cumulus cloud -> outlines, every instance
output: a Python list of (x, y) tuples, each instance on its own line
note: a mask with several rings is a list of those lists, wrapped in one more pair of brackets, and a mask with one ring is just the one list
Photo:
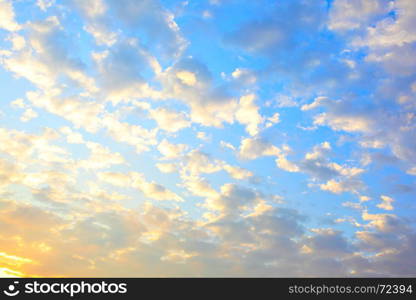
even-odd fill
[(389, 1), (385, 1), (369, 0), (371, 1), (357, 0), (350, 1), (342, 0), (336, 0), (332, 5), (329, 18), (328, 27), (333, 30), (341, 30), (339, 31), (354, 30), (366, 26), (373, 21), (375, 17), (381, 14), (388, 12), (389, 6)]
[(145, 181), (146, 180), (142, 174), (135, 172), (130, 172), (129, 174), (110, 172), (102, 172), (97, 174), (99, 179), (116, 186), (125, 187), (130, 187), (135, 188), (139, 190), (147, 197), (151, 199), (158, 200), (165, 200), (182, 201), (182, 198), (158, 183)]
[(54, 4), (55, 4), (55, 0), (37, 0), (36, 4), (41, 10), (45, 11)]
[(183, 144), (175, 144), (169, 143), (165, 138), (158, 146), (157, 148), (162, 155), (167, 159), (177, 158), (178, 157), (187, 149), (187, 145)]
[(241, 123), (246, 125), (246, 130), (249, 134), (253, 136), (259, 133), (259, 125), (264, 121), (262, 117), (258, 112), (259, 108), (254, 104), (255, 96), (256, 95), (250, 94), (241, 97), (239, 102), (239, 106), (236, 112), (236, 119)]
[(20, 26), (15, 20), (15, 14), (13, 6), (11, 1), (5, 0), (1, 0), (0, 3), (0, 28), (3, 29), (10, 31), (15, 31), (20, 30)]
[(241, 158), (248, 159), (254, 159), (263, 156), (278, 156), (281, 152), (279, 148), (260, 138), (244, 138), (241, 142), (239, 149), (239, 154)]
[(176, 132), (191, 125), (191, 123), (183, 112), (178, 112), (171, 110), (163, 108), (158, 108), (150, 111), (150, 115), (157, 123), (159, 128), (165, 130), (169, 132)]
[(237, 99), (231, 96), (229, 92), (229, 88), (215, 85), (212, 79), (212, 75), (208, 68), (196, 59), (187, 57), (180, 60), (172, 66), (168, 68), (161, 76), (161, 80), (165, 88), (164, 94), (170, 98), (176, 98), (187, 104), (191, 109), (190, 117), (193, 122), (200, 123), (207, 126), (213, 126), (220, 127), (224, 122), (229, 123), (233, 123), (235, 111), (238, 105)]
[(112, 153), (108, 148), (103, 146), (100, 144), (92, 142), (86, 142), (85, 145), (90, 151), (90, 157), (85, 160), (79, 162), (81, 167), (89, 169), (96, 169), (107, 168), (110, 166), (115, 165), (122, 164), (126, 163), (124, 157), (119, 153)]
[(380, 196), (382, 202), (376, 206), (384, 210), (393, 210), (394, 208), (392, 204), (394, 201), (394, 199), (390, 197), (383, 195)]
[[(409, 0), (384, 1), (274, 1), (258, 2), (212, 1), (196, 6), (183, 3), (177, 6), (158, 1), (72, 0), (61, 2), (46, 0), (16, 2), (0, 0), (0, 27), (5, 35), (0, 47), (0, 63), (4, 70), (3, 84), (8, 92), (2, 95), (0, 139), (0, 242), (3, 246), (0, 256), (0, 274), (20, 276), (109, 276), (302, 276), (414, 276), (416, 267), (414, 220), (410, 217), (415, 169), (415, 102), (416, 80), (414, 70), (414, 2)], [(231, 8), (234, 17), (223, 20)], [(37, 17), (22, 12), (34, 9)], [(207, 17), (203, 20), (193, 20), (202, 13)]]
[(315, 98), (313, 102), (309, 104), (302, 105), (301, 110), (305, 111), (314, 109), (320, 106), (326, 101), (327, 101), (327, 98), (325, 97), (320, 96), (320, 97)]

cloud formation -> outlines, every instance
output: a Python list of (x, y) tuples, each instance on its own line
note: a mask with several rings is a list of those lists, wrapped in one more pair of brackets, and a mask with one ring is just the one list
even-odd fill
[(415, 276), (416, 260), (415, 206), (416, 144), (415, 2), (411, 0), (381, 1), (345, 0), (325, 1), (208, 1), (195, 4), (189, 2), (116, 0), (16, 1), (0, 0), (0, 58), (2, 94), (0, 111), (0, 276), (140, 277), (145, 276), (279, 276)]

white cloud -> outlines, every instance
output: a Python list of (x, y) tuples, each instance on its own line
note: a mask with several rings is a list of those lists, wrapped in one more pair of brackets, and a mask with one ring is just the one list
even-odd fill
[(416, 177), (416, 167), (412, 167), (414, 168), (409, 168), (411, 169), (407, 170), (407, 174), (411, 175), (415, 175)]
[(253, 176), (253, 173), (247, 170), (240, 167), (237, 167), (229, 165), (225, 165), (224, 168), (230, 175), (232, 178), (241, 180), (242, 179), (246, 179)]
[(37, 117), (38, 117), (38, 113), (32, 109), (31, 108), (27, 108), (23, 113), (20, 119), (23, 122), (27, 122)]
[(55, 0), (37, 0), (36, 4), (41, 10), (45, 11), (50, 7), (55, 4)]
[(389, 8), (389, 0), (337, 0), (332, 3), (332, 7), (331, 7), (328, 27), (332, 30), (336, 30), (345, 31), (357, 29), (367, 26), (373, 17), (387, 12)]
[(322, 126), (325, 125), (330, 126), (334, 130), (338, 131), (359, 132), (367, 132), (371, 130), (373, 121), (365, 116), (355, 115), (351, 114), (349, 115), (345, 115), (339, 114), (339, 115), (328, 113), (324, 113), (317, 115), (314, 119), (314, 124)]
[[(116, 152), (112, 152), (109, 148), (105, 147), (100, 144), (93, 142), (85, 142), (86, 147), (90, 150), (90, 156), (85, 160), (81, 160), (78, 165), (83, 168), (90, 169), (100, 169), (107, 168), (113, 165), (125, 164), (126, 162), (124, 158), (121, 154)], [(68, 136), (69, 140), (75, 136)]]
[(143, 74), (148, 71), (152, 75), (160, 71), (160, 66), (156, 59), (140, 42), (137, 38), (125, 38), (120, 40), (111, 47), (111, 51), (106, 50), (100, 53), (93, 54), (97, 69), (99, 73), (97, 80), (101, 88), (101, 96), (115, 104), (117, 104), (123, 101), (128, 102), (140, 98), (159, 98), (159, 93), (153, 90), (144, 79)]
[(176, 164), (174, 163), (157, 163), (156, 166), (162, 173), (170, 173), (177, 172), (178, 170), (178, 168)]
[(9, 40), (11, 41), (13, 46), (12, 45), (13, 50), (14, 50), (18, 51), (23, 49), (26, 45), (26, 41), (24, 37), (20, 35), (16, 34), (13, 34), (9, 36)]
[(109, 135), (116, 141), (128, 144), (134, 147), (137, 153), (149, 150), (149, 146), (157, 144), (156, 135), (157, 129), (152, 130), (148, 130), (138, 125), (134, 125), (126, 122), (122, 122), (118, 120), (116, 116), (107, 113), (100, 121), (103, 127), (107, 129)]
[(145, 179), (143, 175), (137, 172), (122, 173), (108, 172), (102, 172), (97, 174), (99, 179), (103, 181), (111, 184), (117, 186), (124, 187), (128, 187), (135, 188), (139, 190), (147, 197), (151, 199), (162, 201), (170, 200), (175, 201), (184, 201), (181, 197), (169, 190), (163, 186), (155, 182), (150, 182)]
[[(221, 127), (225, 123), (230, 123), (234, 122), (235, 116), (235, 112), (238, 106), (238, 100), (230, 96), (227, 88), (221, 87), (217, 87), (212, 80), (212, 75), (205, 65), (195, 59), (187, 57), (180, 60), (172, 66), (166, 69), (160, 76), (161, 81), (164, 87), (163, 96), (169, 99), (173, 98), (181, 101), (188, 105), (191, 109), (190, 116), (191, 121), (207, 126)], [(181, 74), (179, 78), (177, 74)]]
[(85, 1), (79, 0), (72, 0), (77, 7), (78, 8), (89, 18), (93, 18), (101, 16), (106, 13), (106, 12), (108, 8), (104, 0), (93, 0), (88, 3), (88, 5)]
[(50, 16), (44, 20), (33, 22), (27, 25), (27, 36), (23, 44), (22, 40), (14, 42), (13, 46), (16, 50), (10, 55), (2, 60), (2, 64), (10, 71), (21, 77), (25, 78), (33, 83), (41, 89), (45, 89), (49, 93), (52, 88), (56, 88), (62, 77), (73, 81), (74, 85), (84, 88), (87, 93), (93, 93), (97, 91), (95, 80), (86, 73), (83, 64), (77, 59), (70, 55), (69, 50), (65, 45), (70, 42), (70, 38), (66, 34), (57, 16)]
[(389, 211), (394, 209), (393, 205), (392, 204), (394, 201), (394, 199), (390, 197), (383, 195), (380, 196), (382, 202), (376, 206), (384, 210), (389, 210)]
[(273, 145), (259, 138), (244, 138), (241, 142), (239, 149), (239, 154), (241, 158), (248, 159), (255, 159), (262, 156), (277, 156), (281, 153), (280, 149)]
[(176, 72), (177, 79), (178, 78), (179, 78), (183, 84), (190, 86), (195, 86), (197, 82), (197, 80), (195, 74), (189, 71), (185, 70), (180, 70)]
[(216, 197), (218, 194), (216, 190), (211, 186), (207, 180), (194, 176), (186, 176), (188, 177), (184, 177), (184, 179), (183, 184), (186, 189), (194, 195), (201, 197)]
[(281, 119), (280, 121), (280, 114), (277, 112), (272, 115), (272, 116), (267, 118), (266, 128), (268, 128), (274, 125), (275, 124), (280, 123)]
[(71, 128), (67, 127), (63, 127), (60, 129), (61, 133), (62, 133), (66, 135), (66, 141), (70, 144), (81, 144), (85, 143), (83, 136), (78, 132), (74, 132)]
[(221, 147), (230, 149), (234, 151), (237, 149), (233, 146), (233, 145), (229, 143), (224, 141), (220, 141), (220, 143)]
[(357, 192), (357, 190), (361, 190), (363, 187), (363, 185), (361, 181), (357, 180), (348, 179), (340, 181), (338, 180), (331, 179), (326, 182), (327, 183), (321, 184), (320, 183), (320, 188), (325, 191), (328, 191), (336, 194), (340, 194), (346, 192)]
[(365, 221), (369, 221), (369, 223), (367, 224), (370, 228), (374, 228), (381, 232), (390, 233), (398, 232), (402, 231), (404, 224), (396, 215), (390, 214), (371, 214), (366, 211), (365, 210), (362, 214), (362, 219)]
[(20, 30), (20, 26), (15, 20), (15, 13), (13, 7), (12, 2), (11, 2), (7, 0), (0, 0), (0, 28), (3, 29), (10, 31), (15, 31)]
[(249, 95), (242, 96), (239, 101), (239, 106), (236, 112), (236, 117), (237, 121), (241, 123), (246, 125), (246, 130), (250, 135), (254, 136), (259, 133), (259, 127), (264, 121), (263, 117), (259, 113), (259, 107), (255, 105), (255, 94), (247, 94)]
[(233, 78), (246, 85), (248, 85), (255, 84), (257, 81), (256, 74), (255, 76), (254, 72), (248, 69), (242, 68), (237, 68), (231, 74)]
[(183, 170), (187, 172), (192, 175), (198, 175), (202, 173), (214, 173), (222, 170), (224, 163), (220, 161), (213, 159), (207, 154), (199, 150), (192, 150), (191, 152), (187, 153), (185, 157), (184, 156), (185, 162), (185, 167)]
[[(154, 0), (136, 1), (132, 0), (66, 1), (52, 8), (53, 1), (37, 0), (40, 16), (54, 12), (58, 14), (40, 21), (24, 15), (25, 23), (17, 24), (12, 10), (1, 10), (9, 16), (0, 20), (0, 27), (8, 27), (5, 42), (11, 48), (0, 50), (1, 65), (14, 75), (28, 81), (33, 89), (10, 103), (15, 112), (6, 106), (2, 118), (11, 127), (18, 112), (23, 123), (38, 114), (38, 119), (25, 131), (0, 128), (0, 244), (4, 245), (0, 257), (6, 264), (18, 261), (10, 272), (23, 276), (136, 276), (279, 276), (412, 276), (415, 269), (415, 234), (411, 220), (390, 212), (401, 212), (400, 195), (380, 196), (381, 202), (370, 202), (373, 173), (360, 177), (365, 171), (374, 172), (370, 161), (394, 164), (411, 175), (415, 174), (414, 93), (416, 89), (413, 70), (414, 18), (414, 1), (397, 0), (388, 7), (384, 1), (335, 0), (329, 6), (329, 23), (325, 24), (328, 8), (326, 0), (308, 4), (304, 1), (282, 1), (255, 20), (251, 19), (221, 41), (250, 52), (235, 58), (242, 67), (221, 70), (204, 56), (205, 64), (183, 54), (187, 44), (175, 19), (185, 12), (186, 3), (178, 4), (172, 13)], [(300, 181), (303, 177), (277, 173), (279, 180), (272, 174), (261, 174), (266, 180), (255, 177), (252, 161), (259, 158), (264, 165), (270, 164), (289, 172), (305, 173), (309, 176), (303, 185), (338, 194), (337, 198), (358, 198), (359, 202), (341, 200), (343, 206), (356, 209), (354, 217), (326, 210), (328, 203), (317, 203), (322, 219), (302, 207), (298, 210), (286, 208), (298, 203), (297, 192), (285, 187), (286, 175)], [(313, 118), (316, 131), (298, 131), (295, 122), (308, 117), (319, 110)], [(307, 150), (301, 148), (329, 131), (320, 125), (333, 130), (324, 141)], [(244, 125), (248, 137), (232, 136), (235, 122)], [(308, 228), (311, 223), (326, 222), (335, 228)], [(80, 26), (65, 27), (73, 17), (81, 21)], [(248, 69), (253, 58), (262, 60), (255, 70)], [(366, 209), (375, 205), (386, 213), (371, 213)], [(326, 26), (338, 36), (327, 41)], [(279, 122), (283, 116), (285, 123), (281, 126), (261, 132)], [(234, 50), (223, 46), (224, 60)], [(60, 129), (40, 128), (43, 121)], [(301, 191), (303, 198), (319, 191)], [(276, 194), (276, 190), (285, 193), (285, 202)], [(188, 34), (190, 23), (181, 21)], [(348, 235), (336, 229), (347, 227)], [(199, 25), (211, 26), (213, 19)], [(135, 172), (138, 165), (146, 174)], [(277, 99), (266, 98), (279, 92)], [(367, 188), (362, 179), (371, 181)], [(215, 37), (209, 46), (216, 47)], [(286, 142), (296, 146), (291, 150)], [(300, 109), (287, 108), (301, 105)]]
[(92, 24), (85, 25), (84, 30), (93, 36), (96, 41), (98, 45), (105, 45), (109, 47), (113, 45), (117, 42), (117, 34), (108, 30), (106, 27), (98, 23), (96, 24), (92, 23)]
[(221, 187), (220, 193), (211, 198), (207, 198), (205, 205), (209, 210), (219, 211), (225, 214), (236, 214), (241, 213), (245, 210), (247, 206), (251, 206), (258, 203), (262, 197), (251, 190), (237, 185), (231, 184), (226, 184)]
[(291, 172), (299, 172), (299, 167), (295, 164), (294, 163), (287, 160), (285, 156), (286, 155), (280, 154), (276, 160), (276, 165), (280, 168), (286, 171)]
[(361, 195), (359, 198), (360, 202), (366, 202), (371, 200), (371, 198), (367, 196)]
[(191, 123), (187, 118), (185, 113), (167, 109), (159, 107), (159, 108), (150, 111), (150, 115), (157, 123), (159, 128), (166, 131), (171, 132), (176, 132), (180, 130), (185, 128), (190, 127)]
[(319, 96), (321, 97), (316, 97), (312, 103), (301, 106), (301, 110), (304, 111), (311, 110), (316, 108), (320, 106), (326, 101), (327, 101), (327, 97), (325, 97)]
[(84, 128), (90, 132), (95, 132), (104, 125), (101, 124), (107, 125), (107, 119), (102, 121), (98, 116), (103, 112), (103, 105), (94, 101), (83, 101), (78, 98), (65, 98), (61, 96), (59, 90), (50, 90), (46, 93), (32, 91), (27, 93), (26, 95), (29, 101), (36, 107), (42, 108), (49, 112), (62, 117), (70, 121), (78, 128)]
[(157, 148), (159, 152), (163, 155), (165, 159), (170, 159), (177, 158), (182, 155), (182, 154), (188, 147), (187, 145), (183, 144), (176, 144), (170, 143), (165, 139), (160, 142), (160, 143)]

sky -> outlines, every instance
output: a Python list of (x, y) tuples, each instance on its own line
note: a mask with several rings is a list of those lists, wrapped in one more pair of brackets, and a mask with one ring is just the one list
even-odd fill
[(416, 0), (257, 0), (187, 0), (0, 0), (0, 277), (363, 277), (416, 276)]

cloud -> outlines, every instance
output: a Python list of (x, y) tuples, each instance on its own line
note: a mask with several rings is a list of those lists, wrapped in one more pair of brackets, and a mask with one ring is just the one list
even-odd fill
[(36, 4), (41, 10), (45, 11), (54, 4), (55, 4), (55, 0), (37, 0)]
[(232, 178), (241, 180), (242, 179), (246, 179), (253, 176), (253, 173), (247, 170), (240, 167), (237, 167), (229, 165), (225, 165), (224, 168), (230, 175)]
[(191, 150), (185, 157), (185, 165), (186, 163), (185, 169), (189, 174), (196, 175), (203, 173), (212, 173), (220, 171), (222, 168), (222, 163), (217, 160), (213, 160), (209, 155), (199, 150)]
[[(4, 38), (0, 48), (0, 63), (4, 70), (4, 85), (8, 91), (2, 97), (0, 139), (0, 274), (42, 277), (214, 276), (219, 277), (413, 276), (415, 272), (415, 240), (414, 221), (409, 213), (416, 154), (414, 45), (415, 41), (414, 2), (408, 0), (384, 1), (279, 1), (206, 3), (209, 7), (151, 1), (80, 0), (15, 2), (0, 0)], [(193, 18), (208, 11), (212, 17), (200, 21)], [(32, 10), (39, 14), (36, 18), (23, 12)]]
[(278, 167), (288, 172), (299, 172), (299, 167), (294, 163), (288, 160), (287, 161), (286, 155), (285, 153), (280, 153), (275, 161), (277, 166)]
[(352, 41), (353, 45), (360, 47), (369, 47), (370, 52), (366, 60), (381, 62), (389, 72), (401, 75), (408, 75), (414, 73), (412, 67), (414, 64), (412, 57), (413, 47), (410, 45), (416, 41), (416, 32), (414, 29), (414, 2), (406, 0), (399, 0), (401, 1), (379, 3), (381, 12), (394, 11), (397, 18), (386, 17), (378, 21), (373, 28), (369, 27), (363, 37), (358, 36)]
[(15, 21), (15, 14), (12, 3), (10, 1), (6, 0), (1, 0), (0, 3), (0, 28), (3, 29), (10, 31), (16, 31), (21, 29), (20, 25)]
[(341, 180), (330, 179), (325, 183), (319, 185), (320, 188), (325, 191), (329, 191), (333, 193), (338, 194), (346, 192), (358, 192), (358, 191), (363, 189), (363, 183), (360, 181), (355, 179), (351, 179)]
[[(331, 102), (326, 105), (327, 112), (316, 115), (314, 119), (314, 124), (322, 126), (328, 126), (336, 131), (342, 131), (359, 134), (358, 138), (363, 146), (371, 148), (378, 148), (389, 147), (394, 155), (401, 160), (413, 162), (413, 141), (412, 137), (415, 133), (414, 128), (409, 125), (409, 120), (404, 115), (372, 106), (363, 108), (358, 105), (354, 105), (358, 99), (348, 100)], [(409, 128), (406, 130), (396, 130), (396, 128)]]
[(242, 140), (239, 149), (239, 154), (241, 158), (248, 159), (255, 159), (262, 156), (277, 156), (281, 153), (280, 149), (264, 140), (260, 138), (257, 137), (253, 138), (246, 138)]
[(278, 53), (283, 50), (294, 48), (296, 39), (299, 35), (316, 30), (320, 25), (323, 19), (321, 10), (323, 3), (319, 2), (312, 5), (298, 0), (297, 2), (281, 3), (275, 7), (261, 19), (251, 21), (243, 25), (237, 30), (226, 37), (226, 41), (230, 43), (241, 47), (251, 52), (270, 55), (276, 49)]
[[(50, 16), (44, 20), (31, 23), (27, 25), (27, 36), (25, 46), (18, 47), (18, 50), (8, 57), (4, 58), (2, 62), (7, 69), (13, 72), (18, 76), (24, 77), (42, 89), (51, 88), (59, 82), (60, 75), (64, 75), (67, 79), (84, 88), (89, 92), (96, 91), (95, 81), (85, 73), (85, 66), (79, 59), (75, 59), (69, 52), (65, 45), (70, 44), (71, 39), (64, 31), (59, 19), (55, 16)], [(55, 67), (60, 65), (60, 69)]]
[(113, 165), (125, 164), (126, 162), (123, 156), (119, 153), (113, 153), (109, 148), (105, 147), (100, 144), (92, 142), (86, 142), (85, 145), (90, 151), (90, 157), (85, 160), (80, 161), (79, 164), (80, 167), (88, 169), (98, 169), (107, 168)]
[(175, 163), (157, 163), (156, 166), (162, 173), (171, 173), (179, 171)]
[(159, 128), (166, 131), (171, 132), (176, 132), (180, 130), (185, 128), (190, 127), (191, 123), (187, 118), (186, 114), (182, 112), (175, 111), (164, 108), (158, 108), (150, 111), (150, 115), (157, 123)]
[(374, 20), (376, 16), (380, 15), (387, 12), (389, 8), (389, 1), (385, 1), (369, 0), (371, 1), (359, 0), (348, 1), (344, 0), (337, 0), (332, 3), (328, 25), (329, 29), (342, 31), (355, 30), (366, 26)]
[(227, 214), (236, 213), (240, 212), (246, 208), (246, 206), (253, 205), (259, 201), (260, 195), (259, 195), (248, 189), (232, 184), (226, 184), (221, 187), (221, 193), (216, 197), (207, 200), (205, 206), (209, 209), (221, 211), (223, 213)]
[(395, 208), (392, 205), (392, 204), (394, 201), (394, 199), (390, 197), (383, 195), (380, 196), (382, 202), (376, 206), (378, 207), (385, 210), (392, 210)]
[[(164, 55), (178, 57), (187, 46), (187, 42), (181, 35), (179, 26), (176, 23), (173, 14), (167, 10), (157, 1), (146, 0), (139, 2), (132, 0), (126, 0), (122, 2), (115, 0), (108, 0), (107, 3), (109, 8), (127, 28), (135, 29), (147, 39), (149, 44), (148, 46), (153, 48), (156, 52), (160, 52)], [(163, 48), (159, 47), (164, 44)]]
[(328, 125), (333, 129), (337, 131), (360, 132), (366, 132), (370, 131), (373, 127), (372, 120), (365, 115), (354, 114), (342, 113), (338, 114), (330, 112), (332, 113), (323, 113), (315, 117), (314, 122), (315, 125)]
[(231, 123), (234, 121), (234, 116), (238, 103), (236, 99), (230, 95), (229, 88), (221, 86), (216, 86), (213, 81), (212, 74), (204, 64), (193, 58), (183, 58), (167, 69), (164, 73), (160, 75), (161, 81), (164, 87), (164, 95), (168, 98), (175, 98), (187, 104), (191, 108), (190, 119), (194, 122), (209, 126), (221, 127), (224, 122)]
[(116, 104), (121, 101), (130, 101), (136, 98), (150, 96), (155, 94), (145, 81), (143, 77), (143, 72), (158, 72), (160, 67), (154, 57), (148, 53), (138, 39), (132, 38), (127, 38), (117, 42), (112, 47), (112, 51), (106, 50), (102, 52), (93, 53), (93, 58), (96, 64), (96, 67), (99, 73), (98, 79), (102, 89), (102, 96)]
[(88, 6), (84, 1), (76, 0), (72, 0), (78, 9), (79, 8), (87, 17), (92, 18), (98, 17), (103, 15), (107, 12), (108, 8), (104, 0), (93, 0)]
[[(366, 170), (356, 167), (350, 167), (333, 162), (328, 159), (332, 149), (329, 142), (323, 142), (313, 147), (313, 151), (306, 153), (303, 159), (295, 162), (287, 159), (287, 155), (291, 152), (291, 148), (284, 144), (281, 149), (266, 142), (259, 139), (251, 139), (247, 138), (242, 141), (239, 155), (243, 158), (250, 159), (254, 159), (261, 156), (276, 156), (275, 162), (277, 167), (288, 172), (294, 173), (298, 172), (310, 174), (312, 182), (321, 181), (327, 181), (318, 185), (322, 190), (329, 191), (338, 194), (345, 192), (357, 192), (365, 187), (363, 182), (357, 177)], [(313, 186), (316, 184), (312, 183), (308, 186)]]
[(160, 142), (160, 143), (157, 148), (159, 151), (164, 157), (164, 159), (170, 159), (179, 157), (187, 148), (187, 145), (183, 144), (174, 144), (170, 143), (165, 139)]
[(147, 197), (151, 199), (163, 201), (164, 200), (183, 201), (181, 197), (177, 195), (173, 192), (167, 189), (163, 186), (155, 182), (148, 182), (144, 177), (144, 175), (137, 172), (131, 172), (127, 174), (122, 173), (110, 172), (102, 172), (98, 174), (98, 178), (103, 181), (111, 184), (117, 186), (124, 187), (128, 187), (135, 188), (139, 190)]
[(99, 24), (89, 24), (84, 27), (85, 31), (92, 35), (96, 41), (97, 45), (105, 45), (109, 47), (113, 45), (117, 42), (117, 34), (113, 32), (110, 32), (106, 27), (101, 24), (97, 23)]
[(103, 127), (107, 129), (109, 135), (115, 140), (122, 143), (125, 143), (134, 147), (137, 153), (149, 150), (149, 146), (157, 144), (156, 136), (158, 129), (148, 130), (138, 125), (131, 124), (127, 122), (121, 122), (115, 115), (107, 113), (102, 118), (99, 122), (101, 123)]
[(320, 256), (321, 255), (325, 257), (332, 256), (341, 257), (353, 253), (354, 248), (346, 239), (343, 235), (341, 231), (336, 231), (332, 229), (323, 228), (321, 229), (311, 229), (317, 234), (305, 240), (305, 245), (309, 252), (315, 253)]
[(331, 146), (329, 142), (323, 142), (313, 147), (313, 151), (306, 153), (303, 161), (299, 164), (303, 172), (309, 173), (316, 178), (323, 179), (327, 179), (332, 178), (338, 176), (343, 176), (349, 178), (355, 177), (363, 173), (364, 169), (355, 167), (351, 167), (343, 166), (337, 163), (331, 162), (328, 158), (332, 151)]
[(407, 171), (407, 174), (412, 175), (416, 175), (416, 167), (414, 167), (410, 169)]
[[(114, 265), (124, 266), (123, 270), (116, 275), (135, 274), (141, 269), (141, 276), (154, 276), (162, 273), (171, 276), (192, 276), (196, 272), (192, 266), (198, 265), (198, 274), (205, 276), (271, 276), (289, 274), (295, 277), (305, 273), (305, 264), (309, 275), (346, 275), (352, 268), (356, 274), (378, 274), (384, 271), (390, 274), (411, 274), (410, 268), (401, 262), (412, 257), (412, 235), (400, 242), (400, 252), (387, 252), (389, 248), (398, 249), (397, 238), (379, 233), (361, 232), (357, 235), (362, 244), (353, 245), (340, 231), (329, 228), (315, 229), (306, 233), (302, 223), (305, 219), (294, 210), (282, 208), (269, 208), (261, 210), (258, 206), (265, 206), (265, 198), (255, 191), (227, 183), (221, 189), (221, 193), (209, 203), (214, 211), (219, 210), (224, 214), (205, 224), (198, 224), (186, 218), (183, 211), (176, 208), (161, 208), (147, 202), (143, 204), (139, 210), (131, 209), (91, 212), (85, 215), (78, 215), (71, 222), (52, 212), (14, 202), (2, 202), (0, 220), (3, 230), (0, 239), (6, 235), (21, 233), (19, 242), (12, 240), (4, 250), (5, 255), (24, 258), (19, 265), (9, 259), (11, 269), (26, 274), (59, 274), (63, 275), (80, 274), (92, 276), (96, 274), (114, 274)], [(364, 249), (383, 255), (375, 255), (369, 260), (354, 250)], [(34, 214), (43, 220), (34, 225), (28, 221), (27, 216)], [(373, 221), (380, 218), (363, 215), (364, 219)], [(45, 263), (53, 261), (53, 267)], [(250, 210), (258, 213), (247, 214)]]
[(6, 187), (7, 185), (21, 181), (24, 176), (20, 171), (18, 167), (12, 163), (8, 162), (7, 160), (1, 159), (0, 162), (0, 173), (1, 183), (0, 187)]
[(197, 80), (195, 74), (189, 71), (183, 70), (184, 71), (180, 71), (176, 72), (176, 75), (179, 80), (184, 84), (190, 86), (194, 86), (197, 82)]
[(236, 112), (236, 119), (242, 124), (246, 124), (246, 130), (250, 135), (254, 136), (259, 133), (259, 125), (263, 123), (264, 121), (262, 117), (258, 112), (259, 108), (254, 103), (255, 99), (255, 95), (249, 94), (241, 97), (239, 102), (239, 106)]
[(368, 226), (368, 227), (377, 229), (378, 231), (383, 232), (389, 233), (390, 232), (401, 232), (405, 229), (405, 224), (403, 220), (399, 219), (396, 215), (392, 214), (371, 214), (366, 211), (364, 211), (362, 215), (363, 220), (365, 221), (369, 221)]
[(216, 197), (218, 194), (216, 190), (211, 186), (207, 180), (194, 176), (187, 176), (189, 177), (184, 177), (183, 184), (186, 189), (194, 195), (201, 197)]
[(254, 72), (249, 69), (243, 68), (236, 68), (231, 74), (232, 77), (242, 83), (248, 85), (256, 83), (257, 80), (256, 75)]
[(298, 51), (300, 45), (299, 41), (304, 41), (300, 46), (305, 47), (314, 36), (319, 34), (319, 32), (323, 27), (326, 18), (324, 6), (327, 4), (323, 1), (319, 1), (312, 4), (304, 1), (292, 1), (290, 2), (281, 2), (273, 6), (268, 10), (263, 12), (261, 17), (252, 17), (247, 21), (242, 24), (235, 30), (225, 35), (224, 40), (226, 44), (242, 49), (253, 55), (259, 55), (269, 60), (270, 64), (267, 69), (292, 74), (294, 70), (307, 66), (324, 55), (325, 49), (321, 49), (321, 54), (309, 48), (307, 54), (303, 51)]
[(20, 119), (23, 122), (27, 122), (39, 116), (38, 115), (33, 109), (29, 108), (23, 112), (23, 113)]
[(327, 98), (322, 96), (315, 98), (313, 102), (309, 104), (302, 105), (301, 108), (302, 111), (305, 111), (314, 109), (322, 105), (322, 103), (326, 102), (327, 100)]
[(52, 89), (45, 93), (37, 91), (31, 91), (26, 94), (28, 100), (36, 107), (42, 108), (51, 113), (62, 117), (72, 122), (76, 128), (83, 128), (90, 132), (95, 132), (107, 122), (99, 118), (99, 116), (103, 111), (103, 105), (94, 101), (82, 101), (81, 99), (74, 97), (63, 97), (58, 93), (61, 91)]

